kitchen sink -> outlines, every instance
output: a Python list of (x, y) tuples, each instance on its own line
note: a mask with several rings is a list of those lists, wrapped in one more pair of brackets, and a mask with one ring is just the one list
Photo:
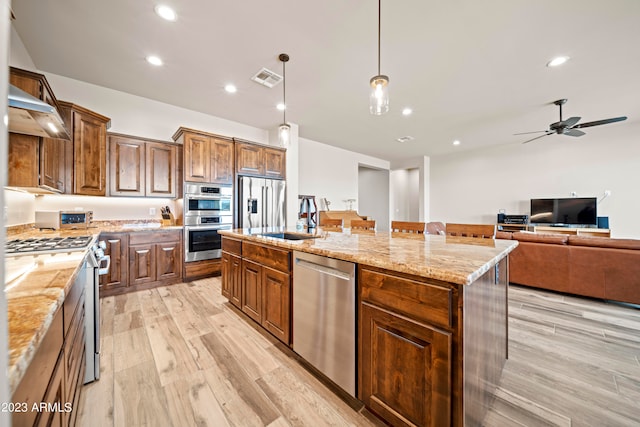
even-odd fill
[(259, 236), (265, 237), (269, 237), (287, 240), (301, 240), (312, 239), (320, 236), (315, 235), (310, 235), (293, 233), (283, 232), (276, 232), (274, 233), (267, 233), (259, 234)]

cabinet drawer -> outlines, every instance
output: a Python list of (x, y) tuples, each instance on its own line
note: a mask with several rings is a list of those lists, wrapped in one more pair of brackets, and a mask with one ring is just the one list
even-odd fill
[(359, 266), (359, 281), (362, 300), (373, 303), (378, 306), (387, 308), (398, 313), (404, 314), (413, 319), (447, 327), (452, 327), (453, 290), (445, 287), (423, 281), (398, 276), (394, 273), (379, 270), (364, 266)]
[(85, 338), (85, 315), (84, 304), (80, 304), (73, 318), (70, 329), (64, 344), (65, 378), (65, 396), (69, 402), (73, 400), (83, 361)]
[(239, 240), (232, 239), (225, 236), (222, 239), (222, 250), (226, 252), (238, 255), (242, 255), (242, 242)]
[(180, 240), (181, 234), (181, 230), (171, 230), (169, 231), (133, 232), (129, 234), (129, 245), (140, 244), (156, 243), (171, 242), (175, 242)]
[(245, 241), (242, 241), (242, 254), (243, 258), (249, 259), (261, 265), (267, 266), (283, 272), (289, 272), (291, 269), (291, 253), (290, 251), (278, 249), (271, 247), (264, 246)]

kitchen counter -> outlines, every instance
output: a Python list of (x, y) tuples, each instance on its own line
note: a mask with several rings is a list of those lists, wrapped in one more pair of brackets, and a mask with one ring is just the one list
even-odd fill
[(278, 238), (261, 236), (260, 234), (281, 230), (266, 229), (246, 229), (220, 230), (221, 235), (324, 256), (390, 270), (462, 285), (471, 284), (510, 253), (517, 245), (517, 241), (486, 239), (433, 235), (346, 230), (343, 232), (325, 231), (318, 227), (312, 234), (317, 238), (302, 240), (285, 240)]
[[(22, 255), (5, 257), (4, 271), (5, 275), (5, 290), (8, 308), (9, 350), (9, 379), (11, 394), (15, 391), (33, 358), (49, 328), (55, 314), (63, 302), (78, 273), (85, 255), (84, 251), (50, 254)], [(47, 237), (64, 237), (91, 236), (96, 240), (101, 232), (123, 232), (181, 230), (181, 226), (160, 227), (144, 225), (130, 227), (126, 224), (137, 224), (128, 220), (126, 223), (118, 222), (102, 222), (87, 229), (67, 230), (41, 230), (30, 227), (21, 227), (18, 232), (7, 233), (7, 240)]]

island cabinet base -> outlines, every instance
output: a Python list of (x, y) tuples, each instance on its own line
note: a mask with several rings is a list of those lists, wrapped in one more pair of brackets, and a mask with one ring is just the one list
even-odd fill
[(499, 265), (496, 284), (496, 268), (491, 269), (470, 285), (459, 285), (361, 265), (358, 269), (359, 299), (359, 384), (358, 398), (374, 413), (393, 426), (480, 426), (489, 406), (506, 358), (506, 308), (507, 270), (505, 259)]

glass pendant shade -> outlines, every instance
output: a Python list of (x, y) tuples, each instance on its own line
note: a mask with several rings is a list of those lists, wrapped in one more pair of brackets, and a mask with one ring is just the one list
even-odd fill
[(284, 123), (279, 126), (278, 131), (278, 138), (280, 146), (284, 147), (284, 148), (288, 147), (290, 139), (290, 127), (288, 124)]
[(387, 113), (389, 110), (389, 97), (388, 88), (389, 80), (387, 76), (381, 75), (373, 77), (370, 81), (371, 87), (369, 112), (374, 115), (381, 115)]

